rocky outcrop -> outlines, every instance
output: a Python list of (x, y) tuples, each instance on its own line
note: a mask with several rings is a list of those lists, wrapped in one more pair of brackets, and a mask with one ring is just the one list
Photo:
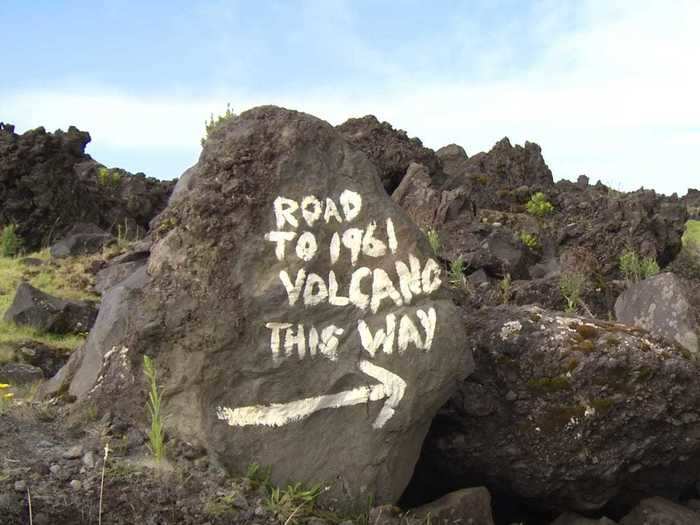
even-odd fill
[(696, 354), (700, 351), (699, 328), (697, 314), (686, 295), (686, 291), (693, 288), (669, 271), (633, 284), (630, 288), (620, 295), (615, 304), (616, 319), (620, 322), (639, 327), (676, 342), (691, 353)]
[[(250, 464), (271, 465), (273, 482), (292, 480), (329, 486), (323, 496), (345, 507), (364, 504), (369, 496), (376, 503), (395, 502), (407, 484), (432, 417), (472, 367), (459, 312), (442, 284), (443, 274), (422, 233), (384, 191), (373, 164), (328, 124), (308, 115), (269, 106), (253, 109), (217, 127), (210, 135), (186, 193), (160, 215), (146, 272), (141, 270), (105, 293), (99, 317), (82, 351), (76, 354), (52, 383), (54, 393), (72, 375), (67, 393), (127, 417), (142, 418), (141, 365), (145, 353), (154, 357), (160, 369), (169, 430), (179, 438), (206, 448), (230, 472), (244, 472)], [(138, 274), (144, 281), (131, 287)]]
[(444, 177), (439, 159), (431, 149), (424, 147), (421, 141), (416, 138), (409, 138), (405, 131), (394, 129), (388, 122), (380, 122), (373, 114), (360, 118), (353, 118), (336, 127), (337, 131), (352, 145), (366, 154), (375, 166), (385, 189), (390, 194), (397, 188), (411, 163), (415, 162), (426, 167), (431, 178), (435, 178), (440, 183)]
[(688, 212), (689, 218), (695, 220), (700, 220), (700, 190), (690, 188), (687, 193), (682, 199), (683, 202), (687, 208)]
[(700, 364), (687, 358), (679, 348), (638, 329), (624, 325), (553, 313), (534, 307), (493, 307), (466, 314), (470, 345), (476, 360), (476, 369), (435, 419), (425, 444), (411, 491), (429, 493), (438, 486), (444, 491), (481, 483), (497, 494), (511, 494), (537, 508), (588, 513), (612, 503), (621, 508), (632, 506), (643, 496), (658, 495), (676, 497), (694, 489), (700, 458), (700, 388), (697, 381)]
[(78, 333), (89, 331), (93, 324), (97, 315), (97, 310), (94, 304), (84, 301), (71, 301), (55, 297), (45, 293), (24, 282), (19, 285), (12, 303), (4, 316), (5, 321), (21, 325), (29, 326), (41, 332), (48, 332), (57, 334)]
[(453, 178), (459, 177), (465, 175), (468, 167), (468, 157), (465, 151), (461, 146), (454, 144), (446, 145), (435, 152), (440, 161), (444, 172), (448, 177)]
[(98, 253), (102, 248), (110, 244), (115, 243), (117, 239), (110, 234), (93, 224), (77, 223), (66, 234), (64, 238), (61, 239), (49, 248), (51, 256), (55, 258), (60, 258)]
[(115, 234), (118, 227), (128, 234), (133, 235), (147, 230), (149, 222), (166, 204), (174, 183), (148, 178), (141, 174), (132, 174), (120, 169), (107, 169), (84, 152), (91, 135), (72, 126), (66, 131), (46, 132), (44, 128), (39, 128), (17, 135), (12, 125), (0, 123), (0, 224), (16, 223), (26, 249), (34, 250), (60, 237), (74, 224), (79, 222), (92, 223)]

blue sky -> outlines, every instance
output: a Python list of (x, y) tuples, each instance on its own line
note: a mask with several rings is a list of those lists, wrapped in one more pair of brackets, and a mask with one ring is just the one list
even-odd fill
[(113, 1), (103, 2), (3, 0), (0, 14), (1, 50), (0, 120), (15, 123), (20, 131), (41, 125), (53, 130), (73, 124), (92, 133), (88, 152), (104, 164), (172, 179), (197, 160), (204, 119), (212, 112), (221, 112), (229, 101), (237, 112), (259, 104), (273, 103), (309, 112), (336, 124), (348, 118), (371, 113), (436, 148), (455, 141), (471, 154), (488, 149), (504, 135), (513, 142), (538, 141), (556, 178), (574, 178), (581, 172), (619, 189), (653, 188), (669, 194), (700, 186), (700, 69), (695, 65), (700, 52), (700, 3), (695, 0), (657, 1), (426, 1), (411, 0), (155, 2)]

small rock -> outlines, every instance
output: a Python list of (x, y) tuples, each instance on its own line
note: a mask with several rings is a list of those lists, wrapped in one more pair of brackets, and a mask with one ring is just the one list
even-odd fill
[(76, 445), (65, 450), (62, 456), (65, 459), (76, 459), (80, 458), (83, 454), (83, 447), (80, 445)]
[(128, 448), (131, 449), (136, 448), (142, 445), (145, 441), (145, 437), (142, 432), (138, 429), (132, 427), (128, 430), (127, 434), (127, 438)]
[(14, 487), (15, 491), (20, 492), (25, 492), (27, 487), (26, 482), (25, 480), (19, 480), (14, 483)]
[(265, 515), (265, 510), (261, 505), (257, 505), (254, 511), (254, 515), (259, 517)]
[(70, 485), (72, 489), (77, 491), (81, 489), (82, 487), (82, 483), (78, 480), (72, 480), (70, 483)]
[(94, 452), (90, 450), (83, 455), (82, 460), (83, 465), (89, 469), (91, 469), (95, 467), (96, 461), (95, 453)]

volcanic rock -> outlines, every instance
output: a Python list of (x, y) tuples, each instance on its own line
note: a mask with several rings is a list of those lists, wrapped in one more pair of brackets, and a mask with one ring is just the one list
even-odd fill
[(83, 350), (74, 356), (53, 384), (70, 379), (69, 395), (135, 418), (142, 418), (141, 364), (144, 352), (156, 358), (164, 393), (165, 418), (175, 437), (205, 448), (229, 471), (243, 473), (251, 463), (272, 466), (272, 481), (279, 484), (291, 480), (328, 486), (323, 498), (336, 499), (341, 507), (397, 501), (408, 482), (432, 417), (470, 370), (472, 361), (460, 317), (447, 289), (440, 286), (444, 277), (422, 233), (387, 195), (372, 163), (327, 123), (305, 114), (269, 106), (253, 109), (218, 126), (208, 139), (185, 195), (160, 215), (143, 285), (124, 290), (143, 269), (105, 293), (102, 310)]
[(697, 525), (700, 521), (700, 514), (693, 511), (685, 507), (659, 497), (644, 499), (632, 512), (621, 520), (620, 525)]
[(91, 328), (97, 315), (97, 310), (93, 304), (85, 301), (70, 301), (52, 296), (37, 289), (24, 281), (18, 287), (13, 302), (4, 315), (4, 320), (21, 325), (26, 325), (40, 331), (60, 334), (86, 332)]
[(700, 352), (699, 333), (697, 315), (685, 293), (690, 288), (683, 281), (672, 273), (666, 272), (634, 284), (617, 299), (615, 306), (616, 319), (620, 322), (641, 327), (658, 335), (675, 341), (693, 354)]
[(117, 241), (112, 235), (104, 231), (96, 225), (87, 223), (77, 223), (67, 233), (65, 237), (60, 240), (50, 247), (50, 253), (53, 258), (61, 258), (73, 256), (93, 254), (99, 252), (103, 247)]
[(420, 140), (416, 138), (409, 138), (404, 130), (395, 130), (388, 122), (381, 122), (374, 116), (368, 115), (361, 118), (353, 118), (336, 127), (337, 131), (341, 133), (345, 140), (366, 154), (375, 166), (384, 187), (390, 195), (399, 185), (411, 162), (422, 164), (427, 168), (431, 177), (441, 182), (444, 178), (439, 159), (433, 151), (423, 146)]
[(42, 127), (17, 135), (12, 125), (0, 123), (0, 224), (16, 223), (25, 249), (35, 250), (62, 236), (76, 222), (90, 222), (115, 233), (118, 227), (130, 235), (146, 231), (149, 222), (166, 204), (174, 183), (148, 178), (143, 174), (132, 174), (116, 168), (108, 170), (83, 152), (90, 141), (90, 135), (71, 126), (66, 132), (60, 130), (49, 134)]
[(548, 312), (535, 307), (501, 306), (467, 314), (467, 327), (477, 368), (434, 420), (408, 494), (443, 492), (481, 482), (493, 492), (511, 495), (540, 509), (585, 512), (601, 509), (611, 501), (620, 508), (636, 504), (640, 497), (658, 495), (674, 498), (693, 489), (700, 460), (700, 387), (697, 380), (700, 364), (687, 358), (679, 348), (640, 330), (623, 325)]

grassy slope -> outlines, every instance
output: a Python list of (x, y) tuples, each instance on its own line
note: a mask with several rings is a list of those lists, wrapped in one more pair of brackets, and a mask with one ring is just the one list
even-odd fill
[(8, 258), (0, 257), (0, 362), (11, 359), (10, 343), (31, 339), (56, 347), (74, 349), (84, 341), (84, 337), (79, 335), (60, 336), (38, 332), (30, 328), (19, 326), (3, 321), (2, 318), (12, 302), (17, 285), (24, 280), (47, 293), (68, 299), (98, 299), (97, 295), (89, 291), (91, 284), (86, 276), (85, 267), (89, 262), (90, 258), (73, 258), (49, 262), (48, 250), (28, 255), (48, 262), (40, 266), (28, 266), (21, 263), (19, 258)]
[(686, 231), (683, 238), (684, 244), (686, 244), (689, 242), (694, 242), (700, 244), (700, 221), (694, 220), (690, 220), (686, 225)]

